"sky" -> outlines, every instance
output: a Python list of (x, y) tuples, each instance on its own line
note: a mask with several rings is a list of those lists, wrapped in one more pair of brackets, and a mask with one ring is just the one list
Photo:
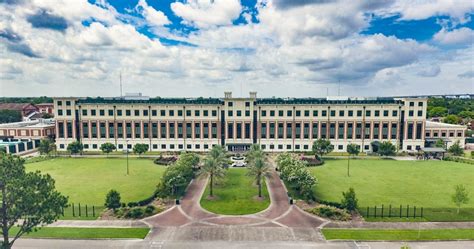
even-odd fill
[(0, 96), (120, 96), (120, 77), (124, 92), (140, 92), (147, 96), (222, 97), (224, 91), (232, 91), (234, 96), (248, 96), (248, 91), (257, 91), (259, 97), (392, 96), (426, 94), (474, 93), (474, 2), (469, 0), (258, 0), (0, 0)]

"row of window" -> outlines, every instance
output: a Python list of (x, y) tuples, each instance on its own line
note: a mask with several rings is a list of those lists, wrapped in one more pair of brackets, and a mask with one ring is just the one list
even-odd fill
[[(447, 134), (448, 133), (444, 131), (440, 133), (441, 132), (434, 131), (432, 137), (436, 137), (434, 138), (441, 137), (448, 137)], [(457, 137), (462, 137), (463, 133), (462, 131), (459, 131), (456, 133), (454, 131), (450, 131), (449, 133), (449, 137), (455, 137), (455, 133), (456, 135), (457, 133)], [(431, 133), (430, 132), (426, 132), (426, 137), (431, 137)]]
[[(81, 109), (81, 116), (107, 116), (114, 117), (114, 110), (112, 109), (107, 110), (101, 109), (97, 110), (93, 109), (87, 110), (89, 109)], [(116, 115), (119, 116), (135, 116), (149, 116), (149, 110), (122, 110), (118, 109), (120, 110), (116, 110)], [(183, 110), (151, 110), (151, 116), (158, 116), (158, 112), (160, 116), (183, 116)], [(190, 116), (194, 115), (196, 117), (202, 116), (206, 117), (212, 115), (210, 116), (217, 117), (217, 110), (203, 110), (201, 113), (201, 110), (196, 110), (192, 111), (190, 110), (186, 110), (186, 116)], [(62, 109), (58, 109), (58, 116), (63, 116), (64, 112)], [(71, 115), (71, 110), (67, 109), (66, 111), (66, 115), (69, 116)]]

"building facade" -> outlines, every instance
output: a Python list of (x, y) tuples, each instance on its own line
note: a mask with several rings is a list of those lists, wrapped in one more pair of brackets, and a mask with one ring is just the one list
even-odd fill
[(150, 151), (206, 151), (214, 145), (224, 145), (228, 151), (241, 151), (256, 143), (260, 144), (265, 151), (274, 152), (311, 150), (312, 141), (321, 138), (330, 139), (335, 151), (345, 152), (348, 144), (353, 143), (360, 145), (362, 151), (371, 152), (378, 142), (389, 141), (397, 145), (400, 151), (414, 151), (425, 146), (427, 98), (299, 98), (257, 98), (256, 92), (251, 92), (248, 98), (233, 98), (231, 92), (226, 92), (224, 98), (151, 98), (147, 99), (105, 98), (54, 98), (58, 150), (65, 150), (69, 143), (78, 140), (84, 144), (85, 150), (99, 150), (101, 144), (108, 142), (116, 145), (118, 149), (132, 148), (134, 144), (141, 143), (149, 144)]
[(0, 124), (0, 139), (12, 138), (17, 139), (35, 139), (50, 138), (54, 138), (55, 134), (55, 121), (51, 119), (36, 119), (36, 120), (8, 123)]
[(462, 125), (449, 124), (445, 123), (428, 121), (426, 123), (426, 135), (425, 133), (426, 144), (434, 144), (440, 139), (445, 142), (447, 149), (455, 143), (459, 142), (461, 147), (465, 147), (465, 140), (466, 126)]

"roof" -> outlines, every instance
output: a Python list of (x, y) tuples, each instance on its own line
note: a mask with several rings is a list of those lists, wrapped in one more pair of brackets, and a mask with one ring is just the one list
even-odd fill
[(358, 98), (337, 99), (317, 98), (262, 98), (257, 100), (257, 104), (281, 104), (288, 105), (311, 104), (398, 104), (402, 101), (392, 98), (364, 98), (366, 99)]
[(36, 104), (36, 106), (54, 106), (54, 103), (38, 103), (40, 104)]
[(21, 111), (30, 106), (34, 106), (32, 107), (37, 108), (33, 105), (29, 103), (0, 103), (0, 109), (5, 110), (16, 110)]
[(53, 119), (35, 119), (37, 120), (28, 121), (16, 122), (12, 123), (8, 123), (0, 124), (0, 128), (38, 128), (55, 126), (55, 120)]
[(443, 148), (437, 147), (424, 147), (426, 148), (422, 148), (421, 151), (428, 152), (434, 152), (437, 153), (435, 152), (443, 153), (447, 151)]
[(95, 98), (91, 98), (81, 98), (77, 100), (76, 104), (91, 104), (95, 103), (100, 104), (121, 104), (125, 103), (132, 104), (223, 104), (222, 100), (215, 98), (164, 98), (158, 97), (145, 100), (141, 99), (135, 99), (113, 98), (105, 98), (99, 97)]
[(452, 128), (461, 129), (466, 129), (466, 126), (462, 125), (458, 125), (445, 123), (439, 122), (426, 121), (426, 128), (441, 128), (454, 129)]

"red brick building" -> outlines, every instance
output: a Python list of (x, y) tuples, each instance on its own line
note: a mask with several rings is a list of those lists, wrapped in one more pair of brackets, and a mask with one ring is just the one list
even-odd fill
[(0, 139), (4, 138), (27, 139), (39, 139), (49, 137), (53, 138), (55, 135), (55, 124), (54, 120), (48, 119), (38, 119), (38, 120), (18, 122), (12, 123), (0, 124)]
[(54, 108), (54, 104), (52, 103), (39, 103), (41, 104), (36, 104), (36, 106), (38, 109), (40, 113), (46, 113), (53, 114)]
[(35, 105), (27, 103), (0, 103), (0, 110), (15, 110), (21, 112), (22, 116), (23, 117), (27, 116), (33, 112), (37, 112), (40, 110)]

